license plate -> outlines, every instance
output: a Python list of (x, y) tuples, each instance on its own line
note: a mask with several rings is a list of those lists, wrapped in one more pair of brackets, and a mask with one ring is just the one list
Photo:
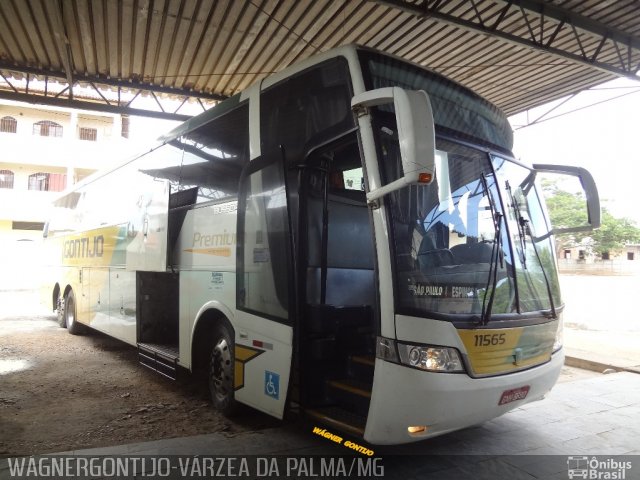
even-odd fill
[(507, 390), (503, 392), (498, 405), (502, 405), (516, 401), (524, 399), (527, 395), (530, 389), (530, 386), (525, 386), (514, 389)]

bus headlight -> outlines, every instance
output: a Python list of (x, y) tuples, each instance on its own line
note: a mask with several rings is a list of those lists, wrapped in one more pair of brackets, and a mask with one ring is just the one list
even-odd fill
[(399, 355), (402, 363), (417, 368), (429, 371), (446, 372), (460, 372), (464, 371), (461, 359), (456, 349), (447, 347), (438, 347), (398, 344)]
[(420, 369), (433, 372), (438, 372), (453, 373), (464, 372), (463, 364), (459, 353), (456, 348), (446, 347), (440, 347), (424, 345), (409, 345), (390, 339), (382, 337), (378, 337), (376, 353), (377, 358), (388, 361), (401, 364)]

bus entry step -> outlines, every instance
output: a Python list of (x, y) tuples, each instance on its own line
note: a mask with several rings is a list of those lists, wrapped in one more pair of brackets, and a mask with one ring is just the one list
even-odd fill
[(163, 376), (172, 380), (176, 380), (177, 374), (177, 363), (179, 355), (178, 350), (170, 345), (161, 345), (145, 343), (138, 343), (138, 352), (139, 362), (146, 367), (158, 373)]

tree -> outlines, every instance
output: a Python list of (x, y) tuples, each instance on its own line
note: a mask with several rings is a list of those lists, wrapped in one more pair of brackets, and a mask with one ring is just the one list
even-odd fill
[(604, 253), (610, 253), (614, 254), (622, 251), (627, 243), (635, 243), (640, 241), (640, 228), (636, 227), (632, 220), (625, 218), (620, 218), (614, 217), (606, 208), (602, 208), (601, 223), (601, 227), (591, 233), (594, 251), (600, 256)]
[[(555, 228), (566, 228), (571, 226), (586, 225), (588, 220), (584, 196), (580, 193), (571, 193), (560, 188), (557, 181), (553, 181), (543, 178), (541, 184), (544, 194), (552, 226)], [(581, 244), (585, 238), (589, 237), (591, 232), (577, 232), (573, 233), (555, 235), (556, 251), (559, 257), (563, 249), (574, 247)]]
[[(604, 253), (615, 254), (623, 249), (627, 243), (640, 242), (640, 229), (628, 218), (619, 218), (612, 215), (604, 206), (601, 215), (601, 224), (600, 228), (590, 232), (582, 232), (556, 235), (556, 247), (559, 254), (563, 249), (580, 245), (586, 238), (590, 239), (591, 248), (599, 257)], [(587, 224), (587, 215), (584, 196), (580, 193), (572, 193), (561, 189), (556, 182), (543, 179), (542, 186), (553, 227), (558, 228)]]

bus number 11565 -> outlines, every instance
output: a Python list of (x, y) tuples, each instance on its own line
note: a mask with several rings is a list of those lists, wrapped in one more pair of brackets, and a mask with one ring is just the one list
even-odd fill
[(502, 345), (506, 343), (506, 333), (501, 333), (499, 334), (488, 334), (474, 335), (475, 340), (474, 345), (476, 347), (481, 347)]

